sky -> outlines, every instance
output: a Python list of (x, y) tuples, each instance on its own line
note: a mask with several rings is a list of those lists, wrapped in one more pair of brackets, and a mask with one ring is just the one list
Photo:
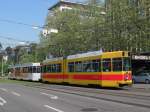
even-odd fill
[[(14, 40), (30, 41), (31, 42), (39, 42), (39, 37), (40, 31), (43, 29), (34, 29), (30, 26), (21, 25), (4, 22), (4, 20), (8, 20), (18, 22), (27, 24), (32, 25), (39, 26), (43, 26), (45, 22), (47, 14), (48, 14), (48, 8), (57, 3), (60, 0), (0, 0), (0, 43), (2, 43), (3, 47), (12, 46), (17, 46), (15, 45), (21, 43), (17, 41)], [(82, 2), (86, 0), (65, 0), (67, 1), (78, 2)], [(9, 37), (15, 39), (15, 40), (8, 39), (7, 37)]]
[[(42, 29), (33, 29), (32, 27), (21, 25), (9, 23), (1, 21), (2, 20), (9, 20), (24, 23), (34, 25), (43, 26), (45, 22), (46, 17), (48, 12), (48, 8), (58, 2), (60, 0), (0, 0), (0, 41), (5, 47), (7, 46), (11, 46), (17, 43), (16, 42), (16, 41), (4, 38), (6, 37), (10, 37), (18, 40), (33, 41), (38, 42), (39, 40), (39, 34), (41, 30)], [(73, 0), (76, 1), (84, 1), (82, 0)]]

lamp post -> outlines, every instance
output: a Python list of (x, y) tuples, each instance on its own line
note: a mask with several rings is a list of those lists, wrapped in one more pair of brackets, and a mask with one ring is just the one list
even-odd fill
[(3, 57), (2, 55), (1, 66), (1, 76), (3, 77), (4, 76), (3, 71)]
[(56, 29), (50, 28), (52, 29), (43, 29), (43, 31), (42, 32), (45, 37), (49, 34), (54, 33), (58, 33), (58, 30)]
[[(38, 26), (33, 26), (32, 28), (36, 30), (42, 30), (42, 35), (45, 37), (48, 35), (53, 33), (56, 34), (58, 33), (58, 29), (52, 28), (48, 28), (48, 25), (45, 25), (40, 27)], [(35, 53), (36, 61), (37, 59), (37, 50)], [(54, 45), (48, 45), (48, 47), (52, 46), (56, 46)], [(45, 45), (45, 47), (46, 47), (46, 46)]]
[(35, 26), (31, 27), (34, 29), (39, 30), (37, 29), (42, 29), (42, 33), (44, 36), (48, 36), (46, 35), (53, 33), (58, 33), (58, 29), (52, 28), (48, 28), (44, 27), (48, 25), (46, 25), (43, 27)]

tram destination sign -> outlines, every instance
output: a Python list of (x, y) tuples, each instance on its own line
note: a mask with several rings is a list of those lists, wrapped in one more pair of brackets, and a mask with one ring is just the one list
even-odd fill
[(135, 60), (150, 60), (150, 56), (138, 55), (132, 55), (132, 59)]

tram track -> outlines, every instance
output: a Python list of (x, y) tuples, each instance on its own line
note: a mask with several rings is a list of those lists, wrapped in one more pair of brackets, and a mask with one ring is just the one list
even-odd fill
[[(126, 94), (128, 93), (121, 93), (106, 91), (97, 91), (91, 92), (93, 91), (79, 89), (75, 88), (56, 88), (58, 89), (54, 88), (46, 87), (40, 85), (36, 86), (28, 85), (26, 85), (24, 86), (39, 88), (41, 89), (53, 91), (61, 93), (71, 94), (80, 96), (90, 98), (97, 99), (101, 100), (114, 102), (117, 103), (125, 104), (135, 106), (149, 108), (150, 110), (150, 106), (149, 103), (143, 103), (143, 104), (139, 102), (132, 102), (132, 99), (135, 99), (141, 101), (139, 100), (143, 100), (149, 102), (150, 100), (150, 95), (141, 95), (130, 93)], [(114, 97), (127, 98), (131, 99), (131, 101), (127, 101), (116, 99), (115, 99), (108, 97), (101, 97), (101, 95), (105, 95)]]
[[(66, 90), (71, 91), (69, 90), (73, 91), (77, 91), (89, 93), (90, 91), (90, 93), (99, 94), (111, 95), (116, 96), (126, 97), (142, 99), (150, 101), (150, 95), (143, 95), (135, 93), (136, 92), (144, 93), (146, 92), (150, 92), (150, 91), (145, 91), (144, 89), (140, 89), (140, 92), (139, 89), (130, 90), (124, 89), (126, 90), (114, 90), (112, 91), (108, 89), (106, 89), (98, 88), (100, 89), (92, 88), (76, 87), (74, 86), (65, 86), (61, 87), (57, 86), (57, 89)], [(43, 88), (44, 86), (44, 89), (49, 89), (50, 87), (49, 88), (47, 84), (40, 84), (38, 85), (34, 85), (34, 87)], [(145, 92), (142, 91), (144, 90)]]
[[(72, 86), (74, 87), (68, 86), (64, 86), (62, 87), (57, 87), (57, 89), (68, 90), (69, 92), (69, 90), (73, 91), (77, 91), (89, 93), (90, 91), (90, 93), (99, 94), (111, 95), (116, 96), (126, 97), (142, 99), (150, 101), (150, 95), (143, 95), (135, 93), (136, 92), (144, 93), (143, 90), (144, 90), (143, 88), (140, 92), (139, 89), (130, 90), (124, 89), (126, 90), (114, 90), (112, 91), (108, 89), (104, 89), (98, 88), (100, 89), (90, 88), (76, 87)], [(46, 85), (44, 84), (40, 84), (42, 85), (37, 85), (35, 86), (41, 87)], [(44, 87), (44, 89), (50, 88), (48, 87)], [(150, 91), (146, 91), (149, 92), (150, 92)]]

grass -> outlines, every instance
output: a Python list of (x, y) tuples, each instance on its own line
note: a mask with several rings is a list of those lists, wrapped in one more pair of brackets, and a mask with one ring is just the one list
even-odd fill
[(28, 81), (16, 80), (5, 79), (3, 78), (4, 79), (0, 78), (0, 84), (4, 83), (5, 84), (16, 84), (29, 85), (36, 85), (40, 83), (37, 82), (32, 82)]

